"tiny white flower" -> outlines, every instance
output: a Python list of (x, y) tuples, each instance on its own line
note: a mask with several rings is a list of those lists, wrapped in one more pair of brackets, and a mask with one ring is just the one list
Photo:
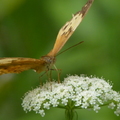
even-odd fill
[(39, 113), (43, 118), (45, 115), (45, 114), (44, 110), (39, 110), (38, 114)]
[(112, 103), (109, 104), (108, 108), (114, 109), (116, 105), (112, 102)]
[(62, 100), (62, 104), (67, 105), (68, 101), (68, 99), (67, 98), (63, 98)]
[(93, 109), (95, 112), (96, 110), (96, 114), (100, 108), (99, 105), (95, 105)]
[(43, 104), (44, 108), (46, 109), (50, 109), (50, 103), (47, 102)]
[(120, 109), (115, 109), (117, 110), (113, 112), (118, 116), (120, 115)]
[(101, 79), (94, 77), (90, 76), (92, 77), (79, 76), (75, 75), (76, 76), (68, 76), (67, 79), (66, 77), (62, 83), (54, 82), (56, 81), (51, 82), (47, 82), (42, 86), (30, 91), (25, 94), (22, 105), (23, 109), (27, 112), (28, 111), (34, 111), (44, 117), (46, 109), (48, 110), (49, 109), (52, 107), (64, 108), (67, 111), (72, 111), (75, 109), (92, 109), (96, 112), (98, 112), (101, 108), (101, 106), (108, 105), (108, 108), (115, 109), (114, 113), (118, 116), (119, 114), (120, 116), (120, 93), (116, 92), (117, 91), (112, 90), (112, 85), (106, 82), (103, 78)]

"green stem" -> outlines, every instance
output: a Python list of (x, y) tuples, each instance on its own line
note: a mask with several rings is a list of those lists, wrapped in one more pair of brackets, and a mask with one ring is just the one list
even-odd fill
[(66, 109), (65, 113), (66, 117), (66, 120), (73, 120), (74, 114), (73, 110), (71, 109)]

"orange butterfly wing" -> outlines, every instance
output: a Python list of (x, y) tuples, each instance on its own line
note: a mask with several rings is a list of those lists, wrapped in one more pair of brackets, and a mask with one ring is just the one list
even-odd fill
[(73, 18), (64, 25), (60, 30), (57, 37), (53, 48), (47, 55), (50, 56), (55, 56), (61, 49), (68, 40), (73, 33), (81, 22), (87, 12), (91, 6), (94, 0), (89, 0), (84, 6), (81, 11), (77, 12), (74, 16), (73, 14)]
[(0, 61), (0, 75), (10, 73), (19, 73), (26, 70), (30, 69), (34, 69), (35, 70), (38, 72), (44, 71), (45, 69), (45, 64), (46, 64), (44, 60), (40, 59), (26, 58), (21, 58), (17, 57), (19, 58), (1, 58)]

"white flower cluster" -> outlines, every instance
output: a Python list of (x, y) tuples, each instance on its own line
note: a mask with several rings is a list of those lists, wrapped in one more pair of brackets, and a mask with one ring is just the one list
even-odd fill
[(22, 106), (26, 112), (29, 111), (34, 111), (42, 116), (46, 115), (45, 114), (45, 110), (52, 108), (50, 107), (55, 107), (69, 109), (92, 109), (97, 112), (98, 112), (101, 106), (108, 105), (109, 108), (114, 109), (115, 109), (115, 114), (118, 115), (120, 114), (120, 94), (115, 91), (112, 90), (112, 86), (103, 79), (100, 79), (95, 77), (75, 76), (70, 76), (66, 78), (65, 79), (62, 83), (58, 83), (54, 81), (52, 82), (48, 82), (41, 87), (39, 87), (25, 94), (23, 101)]

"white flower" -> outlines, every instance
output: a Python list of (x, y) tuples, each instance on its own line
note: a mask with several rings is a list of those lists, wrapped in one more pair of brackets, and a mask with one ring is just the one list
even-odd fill
[(77, 76), (70, 76), (66, 78), (65, 79), (63, 82), (58, 84), (59, 83), (54, 81), (52, 82), (48, 82), (41, 87), (39, 87), (33, 90), (26, 93), (23, 100), (22, 106), (26, 112), (29, 111), (35, 111), (35, 112), (40, 114), (43, 117), (45, 114), (45, 110), (47, 110), (53, 107), (63, 108), (67, 110), (80, 109), (93, 109), (96, 113), (100, 108), (101, 110), (101, 106), (108, 105), (108, 107), (112, 109), (116, 109), (114, 113), (119, 116), (120, 112), (120, 94), (117, 92), (112, 90), (112, 86), (103, 79), (104, 78), (100, 79), (95, 77), (91, 77), (79, 76), (75, 75)]

